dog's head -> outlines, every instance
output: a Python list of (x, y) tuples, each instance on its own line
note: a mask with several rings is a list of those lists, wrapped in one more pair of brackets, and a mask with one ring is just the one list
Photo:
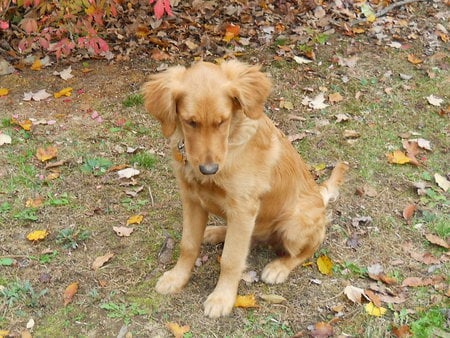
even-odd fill
[(237, 114), (242, 114), (252, 119), (259, 119), (263, 114), (263, 105), (270, 92), (271, 84), (266, 75), (260, 72), (260, 66), (251, 66), (235, 61), (229, 61), (218, 65), (202, 62), (197, 63), (190, 68), (186, 68), (181, 66), (173, 67), (162, 73), (154, 75), (143, 87), (146, 110), (160, 121), (164, 136), (171, 137), (177, 129), (181, 130), (184, 140), (187, 161), (197, 170), (204, 175), (211, 175), (217, 173), (223, 165), (227, 155), (229, 139), (233, 120)]

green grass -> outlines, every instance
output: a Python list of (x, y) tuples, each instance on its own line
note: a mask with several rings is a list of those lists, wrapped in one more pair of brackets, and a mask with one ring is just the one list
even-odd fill
[(133, 107), (143, 105), (144, 101), (144, 98), (142, 94), (140, 94), (134, 93), (136, 94), (131, 94), (121, 102), (126, 107)]
[(446, 319), (446, 313), (449, 309), (440, 308), (436, 306), (421, 313), (419, 319), (411, 323), (411, 330), (415, 338), (426, 338), (435, 336), (435, 332), (441, 331), (449, 333), (446, 327), (445, 329)]
[(120, 319), (126, 324), (124, 325), (130, 325), (131, 320), (134, 316), (143, 315), (147, 314), (147, 311), (141, 308), (135, 303), (127, 304), (120, 303), (120, 304), (113, 302), (108, 302), (100, 305), (100, 308), (107, 311), (107, 316), (111, 318)]
[(151, 169), (154, 168), (156, 163), (157, 163), (157, 159), (155, 155), (145, 152), (139, 152), (131, 157), (129, 161), (132, 165), (136, 164), (140, 167), (147, 169)]

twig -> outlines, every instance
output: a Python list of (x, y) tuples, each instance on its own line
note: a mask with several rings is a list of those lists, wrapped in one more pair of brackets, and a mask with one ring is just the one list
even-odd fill
[[(417, 2), (428, 1), (426, 0), (404, 0), (397, 2), (390, 5), (375, 13), (375, 17), (377, 18), (385, 15), (389, 12), (393, 10), (395, 8), (412, 3)], [(362, 22), (366, 22), (368, 18), (363, 18), (365, 19), (358, 19), (351, 22), (350, 26), (353, 26)]]
[(149, 193), (151, 202), (151, 206), (154, 207), (154, 200), (152, 192), (150, 185), (149, 184), (148, 189)]

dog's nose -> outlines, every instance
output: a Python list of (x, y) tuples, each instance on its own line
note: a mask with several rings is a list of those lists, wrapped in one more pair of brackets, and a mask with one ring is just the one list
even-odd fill
[(202, 174), (207, 175), (211, 175), (215, 174), (218, 170), (219, 168), (218, 164), (214, 163), (210, 163), (206, 164), (203, 164), (199, 165), (199, 169)]

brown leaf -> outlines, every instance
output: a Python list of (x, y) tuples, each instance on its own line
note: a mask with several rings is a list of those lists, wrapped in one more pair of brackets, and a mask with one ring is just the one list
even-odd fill
[(420, 59), (416, 56), (412, 54), (409, 54), (407, 58), (409, 62), (416, 65), (421, 63), (424, 61)]
[(36, 156), (41, 162), (44, 162), (54, 158), (57, 157), (58, 151), (56, 147), (52, 146), (48, 146), (47, 148), (41, 148), (41, 147), (37, 149)]
[(441, 276), (434, 276), (429, 278), (413, 277), (408, 277), (403, 281), (402, 286), (405, 287), (414, 287), (425, 286), (436, 285), (443, 281), (445, 279)]
[(120, 237), (129, 237), (134, 230), (134, 228), (122, 226), (118, 227), (113, 227), (114, 232)]
[(425, 234), (426, 239), (433, 244), (449, 249), (450, 247), (448, 243), (443, 239), (433, 234)]
[(31, 198), (26, 201), (25, 206), (28, 208), (38, 208), (42, 206), (44, 202), (44, 198), (41, 196), (39, 196), (35, 198)]
[(319, 322), (314, 325), (313, 331), (312, 329), (311, 334), (311, 336), (315, 338), (325, 338), (333, 336), (334, 332), (333, 328), (329, 323), (323, 322)]
[(107, 262), (114, 256), (114, 253), (108, 253), (104, 255), (97, 257), (94, 261), (92, 265), (92, 269), (95, 270), (96, 270), (101, 267)]
[(306, 133), (297, 133), (299, 134), (295, 134), (287, 136), (288, 139), (291, 143), (296, 141), (301, 140), (306, 137)]
[(381, 307), (381, 300), (379, 296), (377, 294), (370, 290), (365, 290), (364, 292), (367, 297), (373, 302), (375, 306), (380, 307)]
[(418, 261), (428, 265), (433, 264), (439, 264), (441, 260), (435, 257), (430, 253), (420, 253), (415, 251), (411, 251), (410, 253), (411, 257)]
[(334, 92), (336, 93), (329, 94), (328, 101), (332, 104), (337, 103), (342, 101), (343, 99), (342, 95), (338, 92)]
[(403, 218), (407, 221), (409, 221), (413, 216), (417, 208), (418, 207), (414, 204), (408, 204), (403, 210), (403, 214), (402, 212)]
[(68, 286), (67, 287), (64, 292), (63, 295), (64, 306), (66, 306), (71, 302), (72, 302), (74, 296), (77, 292), (78, 291), (79, 283), (77, 282), (73, 282), (75, 283), (72, 283)]
[(181, 326), (177, 323), (173, 322), (168, 322), (167, 321), (166, 326), (171, 332), (174, 336), (176, 338), (181, 338), (185, 335), (184, 334), (189, 332), (190, 330), (190, 326), (188, 325)]
[(361, 288), (355, 287), (351, 285), (345, 286), (344, 293), (352, 302), (361, 304), (362, 298), (362, 297), (364, 294), (364, 290)]
[(392, 329), (392, 332), (396, 338), (404, 338), (412, 336), (412, 333), (408, 325), (403, 325), (399, 327), (395, 327), (395, 325)]

